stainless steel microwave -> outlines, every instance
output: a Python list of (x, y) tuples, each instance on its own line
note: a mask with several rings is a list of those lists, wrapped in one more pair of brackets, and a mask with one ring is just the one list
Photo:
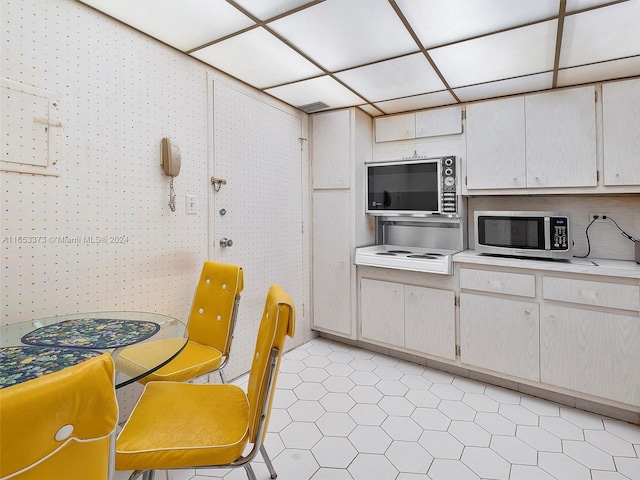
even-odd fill
[(474, 215), (475, 239), (475, 251), (483, 253), (523, 257), (534, 257), (552, 259), (572, 257), (571, 250), (572, 246), (570, 214), (565, 212), (516, 211), (476, 211)]
[(366, 213), (373, 215), (395, 215), (424, 216), (432, 214), (457, 214), (458, 210), (456, 163), (455, 156), (386, 162), (366, 163)]

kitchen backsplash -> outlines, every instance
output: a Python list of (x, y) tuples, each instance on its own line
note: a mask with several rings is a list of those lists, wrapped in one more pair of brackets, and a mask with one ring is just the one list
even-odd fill
[[(640, 238), (640, 195), (633, 194), (615, 195), (565, 195), (543, 196), (488, 196), (468, 197), (469, 248), (473, 250), (475, 232), (473, 222), (475, 210), (515, 210), (565, 211), (571, 213), (574, 256), (583, 256), (589, 251), (585, 229), (590, 222), (589, 213), (603, 213), (609, 216), (624, 230), (635, 238)], [(591, 248), (589, 258), (601, 258), (621, 260), (635, 260), (635, 246), (633, 242), (624, 237), (612, 221), (593, 222), (588, 231)]]

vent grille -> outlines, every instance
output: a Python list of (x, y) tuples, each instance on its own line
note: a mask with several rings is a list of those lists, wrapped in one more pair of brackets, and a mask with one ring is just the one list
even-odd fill
[(300, 106), (298, 108), (307, 113), (310, 113), (328, 108), (330, 106), (322, 102), (314, 102), (316, 103), (312, 103)]

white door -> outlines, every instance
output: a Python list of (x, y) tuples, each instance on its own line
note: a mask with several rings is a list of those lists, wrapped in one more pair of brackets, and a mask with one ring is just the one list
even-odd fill
[[(213, 176), (227, 181), (216, 193), (211, 186), (210, 215), (210, 254), (216, 261), (240, 265), (244, 271), (244, 286), (231, 354), (231, 363), (228, 373), (229, 378), (248, 370), (255, 344), (257, 329), (262, 313), (266, 296), (270, 285), (279, 284), (290, 294), (298, 309), (298, 321), (302, 320), (302, 300), (308, 279), (304, 279), (302, 223), (302, 189), (301, 120), (297, 117), (219, 82), (214, 82), (213, 98), (214, 160)], [(227, 247), (221, 246), (220, 241), (227, 238)]]

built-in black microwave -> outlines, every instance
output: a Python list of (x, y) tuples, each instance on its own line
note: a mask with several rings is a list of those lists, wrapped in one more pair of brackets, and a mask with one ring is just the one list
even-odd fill
[(571, 258), (572, 240), (570, 230), (570, 215), (565, 212), (513, 211), (476, 211), (474, 215), (475, 239), (475, 251), (482, 253), (528, 257), (551, 258)]
[(458, 210), (456, 164), (456, 156), (416, 159), (397, 161), (366, 163), (366, 213), (374, 215), (393, 215), (424, 216), (432, 214), (456, 214)]

